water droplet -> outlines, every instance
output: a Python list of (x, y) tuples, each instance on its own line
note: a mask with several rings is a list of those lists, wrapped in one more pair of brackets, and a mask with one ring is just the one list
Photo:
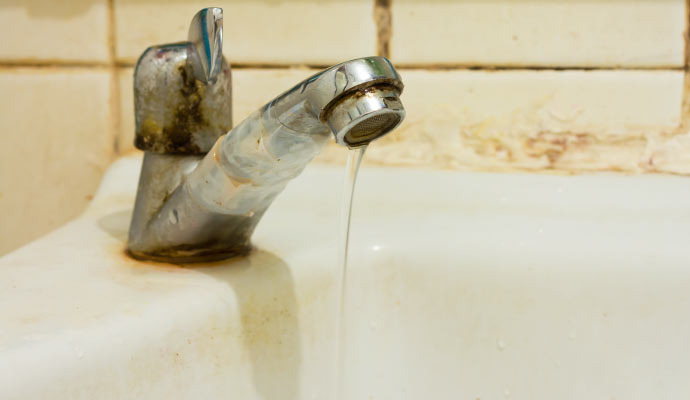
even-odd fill
[(510, 397), (510, 391), (507, 389), (505, 389), (504, 392), (504, 396), (506, 397)]
[(570, 340), (575, 340), (576, 338), (576, 333), (573, 331), (571, 331), (568, 336)]
[(497, 342), (497, 348), (501, 351), (502, 351), (506, 348), (506, 344), (503, 339), (499, 339)]
[(81, 347), (77, 346), (74, 346), (74, 352), (77, 359), (81, 359), (84, 355), (84, 351)]
[(170, 214), (169, 217), (169, 219), (170, 223), (175, 224), (177, 224), (179, 221), (178, 213), (176, 209), (173, 209)]

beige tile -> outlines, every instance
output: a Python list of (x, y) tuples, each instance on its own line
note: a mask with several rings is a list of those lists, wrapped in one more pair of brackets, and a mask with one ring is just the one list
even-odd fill
[[(427, 166), (470, 170), (553, 169), (567, 171), (606, 170), (644, 171), (653, 169), (646, 165), (646, 147), (654, 140), (677, 131), (681, 116), (683, 73), (679, 71), (445, 71), (401, 70), (406, 87), (402, 97), (408, 116), (399, 129), (371, 145), (365, 160), (371, 164)], [(340, 152), (329, 149), (322, 159), (342, 159)]]
[[(253, 112), (277, 96), (318, 71), (304, 68), (295, 68), (293, 69), (236, 69), (232, 70), (233, 84), (233, 120), (236, 125)], [(121, 96), (120, 94), (121, 130), (119, 137), (119, 148), (121, 153), (126, 153), (134, 150), (133, 144), (135, 125), (134, 119), (133, 92), (133, 68), (122, 68), (119, 73)]]
[(651, 1), (617, 0), (586, 1), (576, 0), (506, 1), (394, 0), (393, 8), (392, 60), (397, 63), (418, 65), (429, 64), (552, 66), (623, 66), (646, 67), (683, 65), (685, 18), (685, 0), (659, 0)]
[(108, 48), (108, 21), (106, 0), (76, 0), (64, 2), (52, 0), (5, 0), (0, 3), (0, 29), (3, 39), (0, 43), (0, 59), (16, 61), (48, 60), (85, 61), (107, 61), (109, 53)]
[(0, 129), (3, 133), (3, 145), (0, 149), (0, 207), (3, 211), (0, 233), (0, 254), (15, 248), (59, 226), (79, 214), (84, 208), (95, 191), (104, 170), (112, 160), (112, 140), (109, 123), (109, 72), (95, 70), (13, 69), (0, 71), (0, 92), (8, 95), (0, 96)]
[[(376, 43), (372, 0), (323, 0), (319, 1), (251, 0), (225, 0), (213, 4), (224, 9), (224, 52), (232, 63), (305, 64), (333, 64), (350, 59), (374, 54)], [(148, 46), (185, 40), (191, 18), (200, 8), (209, 7), (208, 3), (198, 1), (132, 0), (115, 0), (115, 8), (118, 58), (133, 63)]]

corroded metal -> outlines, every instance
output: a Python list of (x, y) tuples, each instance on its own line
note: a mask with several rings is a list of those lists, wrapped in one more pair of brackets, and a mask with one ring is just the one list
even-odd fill
[(190, 35), (195, 42), (191, 41), (150, 47), (142, 55), (137, 64), (134, 75), (134, 94), (136, 127), (135, 138), (135, 146), (141, 150), (159, 153), (174, 154), (206, 154), (217, 139), (232, 128), (232, 104), (230, 67), (219, 52), (222, 45), (221, 34), (214, 31), (222, 27), (222, 12), (214, 11), (206, 14), (216, 19), (205, 26), (212, 31), (207, 39), (215, 42), (205, 44), (214, 50), (214, 55), (198, 54), (199, 47), (207, 47), (199, 43), (198, 22), (190, 30)]
[[(232, 95), (230, 67), (222, 55), (222, 10), (216, 7), (200, 10), (194, 17), (189, 30), (188, 41), (150, 47), (141, 56), (136, 67), (134, 77), (134, 94), (136, 127), (135, 146), (145, 152), (135, 206), (129, 234), (128, 252), (134, 257), (164, 261), (188, 262), (223, 258), (248, 251), (248, 245), (235, 245), (232, 252), (222, 239), (217, 237), (215, 246), (209, 241), (201, 245), (196, 241), (192, 243), (162, 244), (155, 248), (150, 244), (155, 241), (147, 237), (154, 231), (150, 226), (162, 208), (180, 185), (221, 135), (232, 128)], [(234, 243), (239, 243), (237, 238), (245, 235), (240, 233), (236, 235), (226, 235), (225, 239), (232, 238)], [(237, 221), (225, 221), (222, 225), (237, 226)], [(192, 247), (191, 256), (186, 257), (188, 247)], [(221, 224), (221, 220), (217, 219), (209, 223)], [(155, 242), (165, 243), (160, 237)], [(203, 233), (197, 237), (203, 241)]]

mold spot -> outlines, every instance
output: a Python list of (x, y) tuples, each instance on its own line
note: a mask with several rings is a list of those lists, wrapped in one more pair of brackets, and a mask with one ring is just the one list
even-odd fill
[(151, 118), (144, 120), (139, 127), (135, 140), (135, 146), (141, 149), (167, 153), (199, 154), (203, 152), (194, 140), (193, 132), (199, 132), (206, 124), (201, 105), (206, 86), (192, 76), (185, 64), (180, 64), (177, 68), (182, 84), (175, 99), (170, 99), (176, 104), (173, 116), (169, 124), (161, 127), (157, 121)]

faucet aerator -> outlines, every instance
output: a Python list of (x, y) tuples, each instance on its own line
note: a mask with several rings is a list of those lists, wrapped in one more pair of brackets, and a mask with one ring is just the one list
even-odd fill
[(359, 91), (347, 97), (334, 106), (328, 117), (327, 122), (335, 137), (336, 143), (352, 148), (368, 145), (372, 141), (378, 139), (394, 129), (402, 122), (405, 116), (405, 111), (399, 98), (399, 91), (393, 86), (376, 86)]

